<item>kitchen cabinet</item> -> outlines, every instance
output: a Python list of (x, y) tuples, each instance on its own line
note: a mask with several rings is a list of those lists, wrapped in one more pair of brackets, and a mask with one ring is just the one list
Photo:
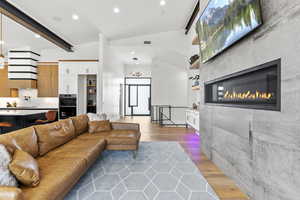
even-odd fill
[(96, 75), (97, 73), (98, 66), (98, 62), (94, 62), (74, 61), (62, 61), (60, 62), (59, 63), (59, 94), (77, 94), (78, 92), (78, 81), (79, 75)]
[(58, 97), (58, 65), (48, 64), (50, 65), (44, 64), (38, 66), (38, 76), (37, 81), (38, 93), (38, 97)]
[(8, 86), (8, 76), (7, 65), (3, 68), (5, 69), (0, 69), (0, 97), (10, 97), (10, 88)]
[(186, 123), (191, 127), (198, 131), (200, 130), (200, 118), (199, 111), (193, 110), (187, 110), (186, 113)]
[(4, 69), (0, 69), (0, 97), (17, 97), (19, 96), (18, 91), (16, 88), (12, 88), (9, 86), (8, 71), (7, 65), (5, 65)]

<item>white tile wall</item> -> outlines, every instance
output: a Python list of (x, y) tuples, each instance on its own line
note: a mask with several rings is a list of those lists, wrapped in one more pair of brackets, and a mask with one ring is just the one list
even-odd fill
[[(6, 103), (8, 102), (12, 103), (15, 102), (17, 103), (17, 107), (27, 107), (46, 108), (58, 108), (58, 98), (38, 98), (37, 95), (37, 90), (35, 89), (20, 89), (19, 92), (19, 98), (0, 98), (0, 108), (4, 108), (6, 107)], [(32, 98), (28, 101), (24, 101), (24, 96), (29, 96)]]

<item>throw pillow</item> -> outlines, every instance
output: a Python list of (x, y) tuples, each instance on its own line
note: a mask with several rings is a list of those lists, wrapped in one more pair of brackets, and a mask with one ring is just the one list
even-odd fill
[(92, 113), (88, 113), (87, 115), (89, 119), (89, 121), (97, 121), (106, 120), (107, 119), (107, 115), (105, 113), (99, 114)]
[(38, 185), (40, 181), (39, 174), (39, 169), (38, 164), (34, 158), (29, 154), (26, 152), (17, 149), (14, 153), (13, 158), (10, 164), (9, 163), (9, 168), (12, 174), (14, 174), (18, 181), (23, 184), (27, 186), (34, 187)]
[(11, 156), (4, 145), (0, 144), (0, 186), (5, 186), (16, 187), (18, 186), (17, 181), (13, 175), (10, 172), (8, 168), (8, 166), (11, 161)]
[(109, 120), (104, 120), (100, 121), (90, 121), (89, 124), (89, 133), (94, 133), (101, 132), (110, 131), (112, 130), (111, 125)]

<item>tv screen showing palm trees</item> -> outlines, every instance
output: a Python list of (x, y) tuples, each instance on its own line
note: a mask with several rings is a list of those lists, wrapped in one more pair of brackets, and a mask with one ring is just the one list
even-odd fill
[(211, 0), (201, 16), (198, 22), (197, 26), (197, 30), (199, 35), (200, 43), (200, 50), (202, 62), (206, 62), (223, 51), (227, 48), (232, 45), (250, 32), (258, 27), (262, 24), (262, 19), (259, 0)]

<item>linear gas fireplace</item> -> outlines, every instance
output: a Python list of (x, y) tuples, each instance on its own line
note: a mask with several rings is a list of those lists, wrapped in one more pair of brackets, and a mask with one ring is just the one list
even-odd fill
[(280, 59), (249, 69), (239, 72), (205, 83), (205, 103), (208, 104), (226, 106), (247, 108), (252, 109), (256, 109), (271, 110), (280, 111), (281, 107), (281, 61)]

